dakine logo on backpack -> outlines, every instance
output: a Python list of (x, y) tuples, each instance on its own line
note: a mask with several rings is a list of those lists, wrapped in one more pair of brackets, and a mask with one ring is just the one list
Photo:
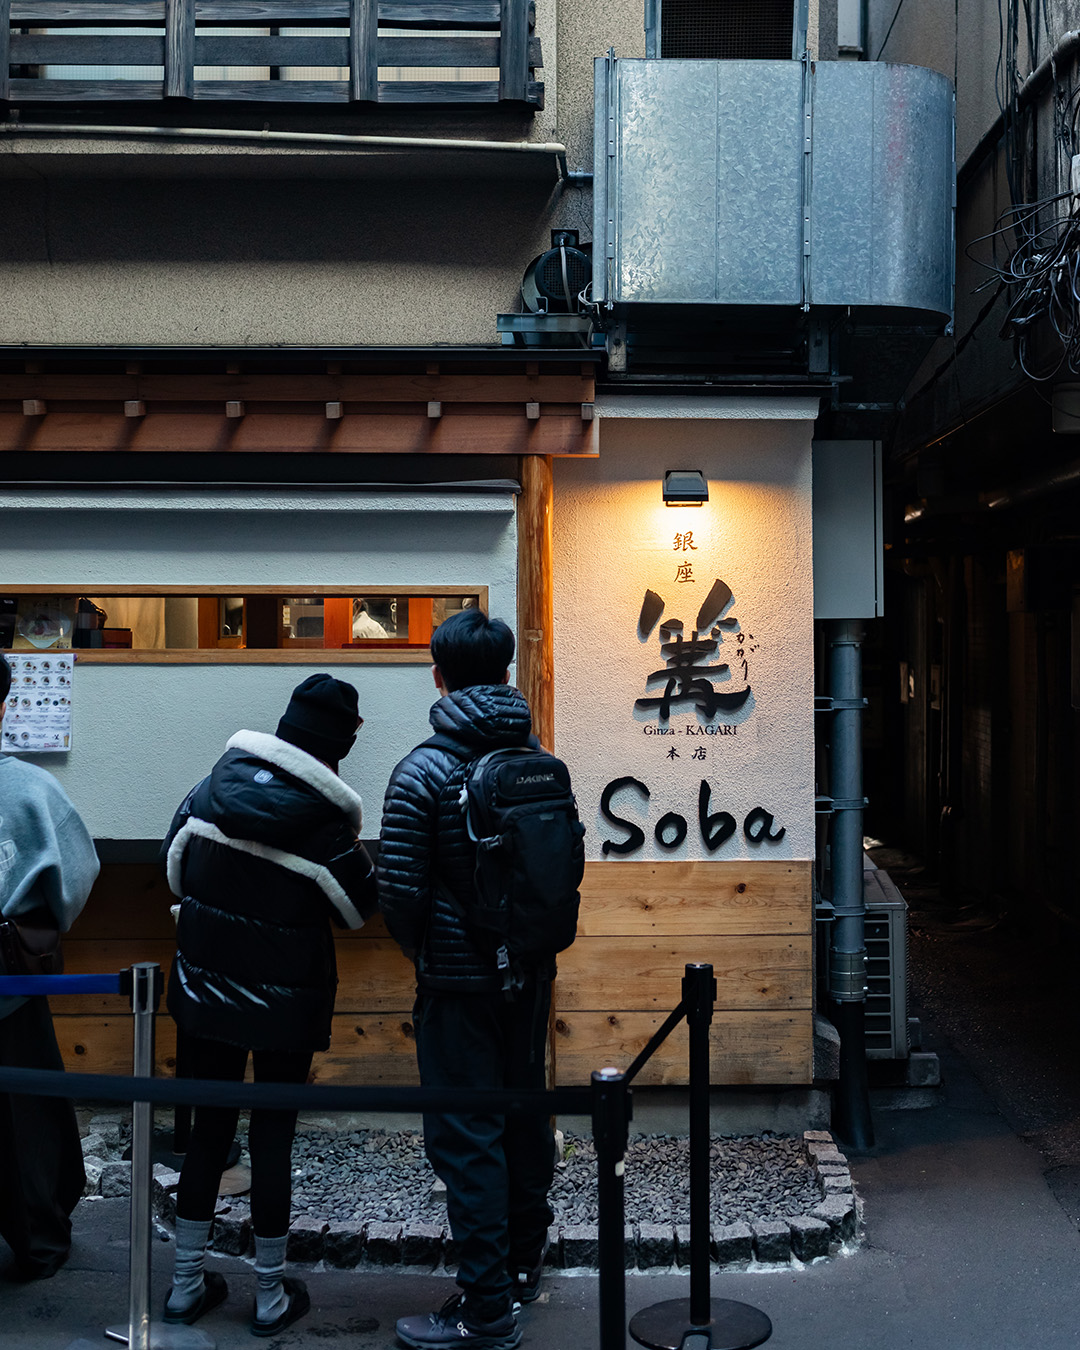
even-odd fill
[[(468, 764), (462, 795), (468, 829), (477, 846), (474, 890), (466, 899), (444, 890), (464, 918), (478, 947), (495, 957), (503, 976), (503, 989), (510, 993), (521, 968), (547, 962), (575, 940), (584, 863), (584, 835), (566, 764), (542, 749), (519, 746), (491, 751)], [(462, 759), (470, 759), (468, 748), (439, 734), (428, 742), (450, 750)]]

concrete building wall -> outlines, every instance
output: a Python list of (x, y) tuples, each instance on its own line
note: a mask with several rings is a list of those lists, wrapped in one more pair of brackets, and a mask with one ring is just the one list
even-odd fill
[[(591, 236), (591, 193), (558, 188), (555, 157), (469, 153), (371, 157), (347, 151), (81, 139), (11, 141), (0, 172), (10, 180), (0, 198), (0, 283), (7, 299), (0, 315), (0, 344), (401, 345), (495, 343), (495, 313), (518, 309), (520, 280), (529, 261), (550, 244), (550, 229), (562, 225)], [(643, 55), (643, 17), (640, 2), (600, 6), (556, 4), (539, 3), (537, 25), (545, 57), (546, 108), (531, 117), (501, 109), (362, 114), (302, 120), (308, 130), (491, 140), (566, 141), (572, 167), (591, 167), (593, 58), (614, 44), (621, 54)]]
[[(350, 150), (83, 138), (11, 137), (0, 160), (0, 285), (6, 298), (0, 313), (0, 344), (366, 345), (478, 344), (496, 342), (495, 313), (518, 309), (521, 278), (530, 260), (549, 246), (552, 228), (576, 228), (587, 241), (592, 233), (592, 191), (558, 186), (555, 157), (440, 152), (378, 157)], [(592, 169), (593, 62), (613, 47), (618, 56), (644, 56), (643, 0), (613, 0), (598, 6), (568, 0), (540, 0), (536, 20), (545, 60), (546, 107), (532, 116), (495, 108), (451, 111), (299, 114), (287, 124), (309, 130), (503, 141), (563, 141), (571, 168)], [(818, 6), (811, 13), (811, 49), (817, 50)], [(824, 21), (836, 26), (828, 3)]]
[[(117, 510), (106, 501), (95, 510), (6, 510), (0, 542), (0, 574), (8, 585), (83, 586), (88, 594), (105, 585), (261, 586), (304, 587), (338, 585), (452, 585), (489, 587), (490, 612), (516, 624), (516, 528), (510, 495), (497, 510), (433, 509), (420, 499), (414, 511), (380, 511), (377, 505), (350, 511), (289, 513), (254, 508), (254, 499), (237, 495), (230, 511)], [(310, 664), (78, 664), (73, 689), (73, 749), (68, 753), (33, 757), (58, 778), (97, 838), (161, 839), (183, 794), (210, 769), (231, 735), (240, 728), (272, 732), (294, 686), (321, 668), (357, 685), (365, 723), (353, 752), (342, 766), (342, 776), (365, 799), (365, 837), (377, 834), (383, 792), (394, 764), (430, 732), (426, 714), (437, 696), (427, 665), (322, 665), (314, 652)]]

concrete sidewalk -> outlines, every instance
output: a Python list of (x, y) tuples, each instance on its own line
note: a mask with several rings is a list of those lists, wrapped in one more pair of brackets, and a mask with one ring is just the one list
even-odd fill
[[(857, 1251), (813, 1266), (717, 1274), (713, 1280), (714, 1296), (752, 1302), (772, 1317), (774, 1350), (898, 1350), (906, 1346), (929, 1350), (1062, 1350), (1080, 1345), (1080, 1235), (1046, 1185), (1041, 1157), (1014, 1134), (958, 1056), (940, 1046), (947, 1085), (943, 1107), (881, 1114), (876, 1117), (878, 1144), (872, 1156), (852, 1163), (864, 1204), (866, 1240)], [(0, 1284), (0, 1343), (4, 1350), (65, 1350), (80, 1336), (105, 1346), (103, 1327), (126, 1321), (127, 1211), (124, 1200), (98, 1200), (79, 1207), (72, 1261), (55, 1279), (27, 1286)], [(304, 1273), (314, 1302), (311, 1313), (271, 1343), (284, 1349), (340, 1344), (354, 1350), (383, 1350), (394, 1345), (393, 1326), (398, 1315), (433, 1308), (456, 1289), (450, 1278), (400, 1271), (342, 1272), (317, 1269)], [(543, 1298), (522, 1315), (523, 1345), (543, 1350), (585, 1350), (598, 1344), (596, 1277), (553, 1273)], [(253, 1282), (252, 1268), (240, 1259), (212, 1256), (210, 1262), (230, 1280), (230, 1299), (200, 1323), (222, 1350), (249, 1350), (257, 1343), (247, 1329)], [(686, 1274), (631, 1273), (627, 1279), (627, 1314), (657, 1301), (689, 1295)], [(153, 1310), (160, 1310), (171, 1270), (171, 1246), (162, 1241), (154, 1247)]]

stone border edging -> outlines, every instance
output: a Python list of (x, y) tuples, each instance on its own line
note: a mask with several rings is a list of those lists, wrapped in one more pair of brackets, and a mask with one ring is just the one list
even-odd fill
[[(807, 1161), (812, 1163), (822, 1198), (809, 1214), (712, 1228), (710, 1245), (712, 1260), (719, 1268), (744, 1267), (753, 1262), (774, 1264), (821, 1259), (859, 1238), (860, 1207), (846, 1158), (828, 1131), (805, 1131), (803, 1137)], [(334, 1268), (405, 1266), (431, 1269), (441, 1263), (456, 1265), (455, 1245), (445, 1222), (313, 1221), (302, 1218), (290, 1227), (287, 1260), (311, 1264), (321, 1261)], [(115, 1117), (95, 1117), (84, 1142), (88, 1194), (116, 1197), (130, 1195), (130, 1163), (107, 1159), (120, 1150), (119, 1124)], [(643, 1223), (626, 1225), (626, 1269), (659, 1269), (689, 1266), (690, 1226)], [(556, 1269), (596, 1268), (598, 1258), (597, 1224), (556, 1224), (551, 1227), (547, 1266)], [(238, 1256), (253, 1255), (253, 1238), (246, 1207), (220, 1202), (210, 1245), (218, 1252)], [(173, 1222), (178, 1174), (159, 1164), (154, 1166), (153, 1207), (159, 1217)]]

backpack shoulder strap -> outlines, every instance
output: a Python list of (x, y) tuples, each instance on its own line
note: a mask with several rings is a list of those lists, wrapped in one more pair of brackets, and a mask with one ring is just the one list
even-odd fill
[(443, 733), (436, 733), (420, 744), (419, 748), (429, 747), (442, 749), (447, 751), (463, 762), (468, 762), (475, 757), (471, 749), (455, 738)]

